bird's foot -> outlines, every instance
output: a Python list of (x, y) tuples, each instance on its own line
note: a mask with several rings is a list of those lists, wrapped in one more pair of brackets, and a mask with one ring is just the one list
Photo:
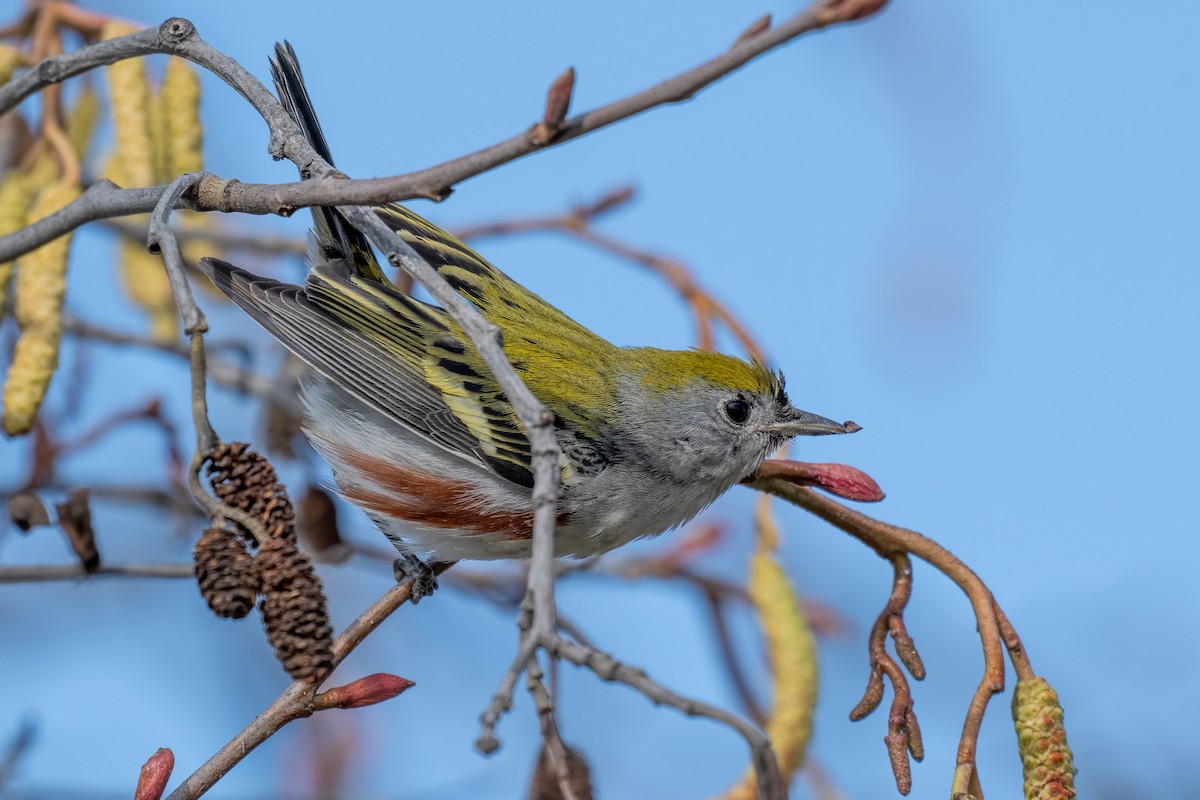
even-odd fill
[(432, 595), (438, 587), (438, 580), (434, 569), (420, 558), (412, 554), (403, 554), (395, 560), (393, 565), (394, 573), (397, 582), (410, 578), (414, 580), (411, 592), (411, 603), (416, 604), (424, 597)]

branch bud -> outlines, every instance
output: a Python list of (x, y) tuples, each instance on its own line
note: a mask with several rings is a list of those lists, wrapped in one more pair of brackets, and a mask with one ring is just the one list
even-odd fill
[(816, 11), (818, 19), (826, 25), (860, 20), (877, 13), (887, 5), (888, 0), (826, 0), (828, 1)]
[(864, 472), (848, 465), (836, 464), (823, 464), (778, 460), (769, 460), (764, 462), (749, 480), (762, 479), (777, 479), (797, 484), (817, 487), (842, 498), (863, 502), (877, 502), (884, 499), (885, 495), (876, 482)]
[(315, 701), (321, 706), (329, 708), (358, 708), (383, 702), (399, 695), (416, 684), (412, 681), (389, 673), (375, 673), (342, 686), (331, 689), (321, 694)]
[(159, 800), (162, 796), (174, 767), (174, 754), (169, 748), (159, 748), (142, 767), (133, 800)]
[(572, 97), (576, 71), (571, 66), (553, 82), (547, 94), (545, 110), (541, 121), (534, 126), (531, 135), (533, 143), (539, 146), (547, 145), (557, 136), (568, 113)]

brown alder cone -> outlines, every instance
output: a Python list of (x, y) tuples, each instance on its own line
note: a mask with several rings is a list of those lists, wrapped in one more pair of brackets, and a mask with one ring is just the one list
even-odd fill
[[(286, 538), (294, 539), (294, 510), (285, 488), (278, 480), (275, 470), (265, 458), (250, 449), (246, 442), (221, 443), (213, 451), (207, 471), (215, 495), (225, 504), (248, 513), (260, 521), (270, 539)], [(249, 534), (242, 532), (249, 539)]]
[[(564, 796), (556, 770), (551, 760), (547, 747), (543, 745), (536, 763), (532, 781), (527, 794), (527, 800), (562, 800)], [(593, 800), (593, 790), (588, 762), (578, 749), (565, 744), (567, 764), (566, 768), (569, 786), (576, 800)]]
[(202, 595), (213, 612), (223, 618), (238, 619), (245, 618), (254, 607), (260, 582), (253, 558), (248, 552), (244, 543), (233, 531), (218, 527), (210, 527), (199, 539), (194, 548), (194, 572)]
[(332, 669), (332, 631), (320, 582), (306, 556), (297, 548), (293, 539), (276, 538), (263, 543), (255, 557), (264, 597), (260, 602), (260, 611), (268, 638), (282, 666), (294, 678), (319, 683)]

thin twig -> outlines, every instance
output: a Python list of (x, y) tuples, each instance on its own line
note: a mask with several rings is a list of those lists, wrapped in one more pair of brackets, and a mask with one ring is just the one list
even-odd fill
[(190, 563), (132, 564), (117, 565), (103, 564), (89, 572), (81, 564), (49, 565), (7, 566), (0, 567), (0, 584), (50, 582), (102, 576), (111, 576), (129, 578), (150, 578), (159, 579), (194, 578), (194, 566)]
[(180, 312), (186, 335), (207, 332), (207, 323), (196, 302), (186, 275), (186, 271), (178, 241), (170, 224), (170, 216), (183, 194), (198, 184), (209, 173), (199, 172), (181, 174), (171, 183), (156, 205), (150, 217), (147, 239), (147, 245), (150, 252), (162, 255), (176, 304)]
[(672, 707), (690, 716), (701, 716), (720, 722), (741, 734), (751, 749), (751, 758), (757, 777), (759, 797), (765, 800), (786, 799), (786, 784), (782, 777), (769, 740), (764, 733), (750, 723), (734, 714), (704, 703), (680, 696), (653, 680), (642, 670), (620, 663), (607, 653), (557, 637), (551, 654), (578, 666), (586, 667), (603, 680), (626, 684), (655, 703)]
[(764, 726), (768, 717), (751, 688), (750, 682), (739, 660), (729, 627), (725, 611), (727, 607), (720, 594), (710, 590), (703, 593), (707, 602), (720, 656), (735, 691), (748, 716), (760, 727)]
[(1010, 660), (1019, 680), (1031, 680), (1036, 677), (1027, 652), (1015, 629), (999, 605), (993, 600), (994, 609)]
[[(224, 250), (233, 250), (262, 255), (294, 255), (302, 258), (308, 256), (308, 245), (302, 237), (294, 236), (232, 231), (221, 227), (184, 228), (174, 232), (180, 243), (203, 242)], [(145, 241), (148, 233), (146, 226), (129, 220), (107, 220), (103, 226), (128, 239), (136, 241)]]
[(525, 666), (527, 689), (533, 698), (543, 740), (544, 748), (554, 772), (562, 800), (580, 800), (574, 789), (570, 767), (570, 754), (560, 735), (554, 713), (554, 705), (543, 681), (543, 673), (537, 658), (533, 657)]
[[(291, 412), (299, 412), (301, 407), (296, 395), (273, 379), (229, 361), (206, 358), (207, 376), (213, 381), (243, 394), (259, 397), (278, 405)], [(171, 354), (184, 359), (191, 359), (191, 345), (125, 332), (99, 325), (65, 313), (63, 322), (65, 331), (80, 338), (114, 345), (144, 348)], [(229, 347), (230, 343), (206, 343), (206, 352)]]
[(952, 794), (968, 792), (976, 773), (976, 754), (980, 728), (990, 698), (1004, 689), (1004, 646), (992, 596), (986, 586), (970, 568), (942, 546), (919, 533), (873, 519), (808, 488), (781, 479), (761, 478), (748, 481), (752, 487), (778, 496), (805, 509), (858, 538), (881, 554), (908, 553), (928, 562), (956, 583), (969, 599), (976, 618), (984, 656), (984, 674), (970, 702), (958, 745), (955, 775), (952, 784)]
[(682, 262), (625, 243), (597, 231), (591, 224), (594, 219), (628, 202), (633, 196), (633, 190), (627, 186), (606, 193), (594, 203), (576, 206), (564, 214), (527, 217), (475, 225), (457, 229), (455, 234), (464, 241), (491, 236), (550, 231), (559, 232), (649, 270), (667, 281), (683, 299), (693, 314), (697, 326), (699, 348), (709, 350), (715, 347), (713, 320), (723, 324), (748, 354), (765, 361), (764, 353), (754, 338), (736, 316), (716, 297), (702, 288)]
[(0, 792), (4, 791), (24, 758), (27, 756), (36, 737), (36, 727), (32, 721), (25, 719), (20, 723), (16, 733), (8, 743), (0, 757)]
[[(201, 796), (248, 754), (286, 724), (294, 720), (309, 716), (318, 708), (314, 704), (319, 684), (304, 680), (296, 680), (265, 710), (173, 791), (166, 800), (192, 800)], [(333, 643), (331, 672), (380, 624), (411, 597), (413, 579), (409, 578), (393, 586), (378, 600), (367, 609), (338, 636)]]
[[(200, 511), (191, 500), (189, 495), (183, 495), (154, 486), (118, 485), (89, 485), (89, 490), (93, 499), (136, 505), (147, 505), (178, 513), (200, 515)], [(50, 483), (41, 483), (37, 486), (38, 492), (67, 494), (76, 489), (76, 485), (58, 481)], [(4, 500), (23, 491), (23, 486), (0, 488), (0, 500)]]
[[(289, 215), (299, 208), (317, 205), (373, 204), (415, 198), (444, 199), (457, 183), (536, 151), (561, 144), (658, 106), (682, 101), (759, 56), (804, 34), (846, 20), (826, 12), (830, 2), (820, 2), (771, 29), (740, 42), (711, 60), (638, 93), (565, 120), (550, 143), (538, 145), (531, 128), (503, 142), (418, 172), (384, 178), (345, 180), (332, 170), (314, 170), (314, 179), (275, 185), (241, 183), (208, 176), (186, 202), (194, 210)], [(158, 27), (102, 42), (46, 60), (0, 88), (0, 114), (47, 85), (123, 59), (162, 52), (184, 57), (214, 72), (249, 101), (267, 120), (272, 133), (268, 149), (274, 158), (288, 157), (306, 170), (316, 155), (274, 102), (269, 93), (241, 67), (206, 44), (187, 20), (172, 18)], [(10, 260), (88, 221), (149, 212), (167, 189), (162, 186), (123, 190), (108, 185), (103, 200), (87, 191), (77, 202), (34, 225), (0, 239), (0, 262)]]

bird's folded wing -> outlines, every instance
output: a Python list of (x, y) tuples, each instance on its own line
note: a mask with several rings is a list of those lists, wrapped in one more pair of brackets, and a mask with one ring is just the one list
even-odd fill
[(529, 443), (502, 392), (458, 327), (443, 310), (423, 303), (383, 285), (353, 275), (345, 262), (326, 262), (315, 265), (304, 288), (259, 277), (217, 259), (202, 259), (199, 266), (224, 293), (301, 359), (345, 391), (391, 419), (454, 454), (486, 466), (513, 483), (532, 486)]

